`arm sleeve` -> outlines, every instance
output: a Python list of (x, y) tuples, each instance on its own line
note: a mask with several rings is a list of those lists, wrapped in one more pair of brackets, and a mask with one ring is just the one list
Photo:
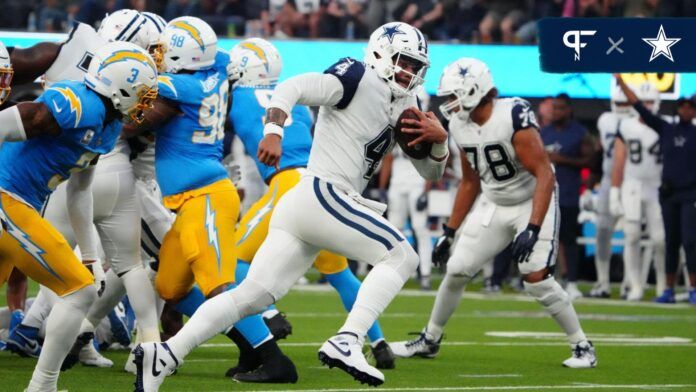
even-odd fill
[(443, 176), (446, 166), (449, 152), (440, 160), (436, 160), (429, 157), (422, 159), (413, 159), (409, 157), (413, 165), (421, 176), (426, 180), (431, 181), (435, 181), (439, 180)]
[(513, 128), (514, 132), (531, 127), (539, 130), (539, 126), (537, 122), (535, 114), (530, 105), (528, 101), (521, 99), (517, 99), (515, 102), (511, 112), (512, 114), (512, 120)]
[(668, 123), (657, 115), (648, 110), (642, 103), (639, 102), (634, 105), (634, 107), (641, 117), (646, 124), (660, 134), (664, 129), (665, 127), (670, 125)]
[(92, 181), (94, 174), (94, 166), (90, 165), (87, 169), (72, 174), (67, 185), (67, 207), (69, 219), (82, 255), (82, 260), (97, 260), (99, 256), (97, 242), (98, 240), (94, 234), (93, 226), (93, 199), (91, 187)]
[(336, 106), (343, 97), (343, 86), (337, 77), (331, 74), (311, 73), (306, 73), (288, 79), (277, 86), (274, 92), (270, 103), (268, 107), (281, 109), (289, 115), (296, 104), (300, 104), (310, 106)]

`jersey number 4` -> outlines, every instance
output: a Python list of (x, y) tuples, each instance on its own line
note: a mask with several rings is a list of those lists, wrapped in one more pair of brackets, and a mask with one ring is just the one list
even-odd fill
[[(509, 159), (509, 155), (503, 146), (499, 144), (491, 144), (483, 147), (483, 153), (492, 175), (495, 180), (501, 182), (506, 181), (514, 177), (517, 173), (515, 166)], [(463, 147), (463, 151), (466, 153), (467, 159), (477, 173), (479, 173), (478, 160), (478, 151), (477, 147)]]
[[(628, 146), (629, 158), (630, 162), (634, 164), (640, 164), (643, 159), (643, 151), (642, 144), (641, 140), (637, 139), (628, 139), (627, 142)], [(659, 141), (656, 141), (648, 150), (649, 154), (654, 156), (656, 164), (662, 164), (662, 156)]]
[(393, 142), (393, 129), (391, 125), (386, 126), (380, 134), (365, 145), (364, 149), (365, 153), (365, 160), (367, 164), (367, 169), (364, 176), (364, 179), (370, 179), (379, 165), (381, 161), (389, 150)]

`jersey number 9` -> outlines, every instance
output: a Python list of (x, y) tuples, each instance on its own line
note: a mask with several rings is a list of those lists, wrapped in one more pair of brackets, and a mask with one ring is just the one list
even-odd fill
[(199, 123), (201, 127), (211, 129), (208, 131), (194, 131), (192, 139), (193, 143), (206, 144), (213, 144), (224, 138), (224, 130), (225, 118), (227, 111), (227, 102), (228, 82), (224, 81), (217, 94), (212, 94), (202, 100), (199, 112)]

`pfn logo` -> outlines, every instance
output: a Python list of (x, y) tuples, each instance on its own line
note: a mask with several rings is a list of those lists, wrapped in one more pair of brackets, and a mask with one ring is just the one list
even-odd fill
[(574, 50), (575, 51), (574, 60), (579, 62), (580, 58), (580, 50), (588, 45), (586, 42), (581, 42), (581, 36), (593, 36), (596, 32), (596, 30), (572, 30), (566, 32), (563, 37), (563, 42), (565, 46)]

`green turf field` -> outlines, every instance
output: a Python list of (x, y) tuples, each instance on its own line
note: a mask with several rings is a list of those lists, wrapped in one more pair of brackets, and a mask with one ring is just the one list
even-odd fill
[[(549, 390), (661, 390), (696, 391), (696, 308), (685, 305), (666, 307), (645, 303), (633, 306), (614, 300), (602, 301), (582, 300), (577, 305), (585, 330), (596, 345), (599, 363), (595, 370), (569, 370), (560, 365), (570, 352), (554, 322), (542, 312), (539, 306), (524, 296), (512, 294), (488, 297), (473, 292), (466, 295), (458, 311), (448, 326), (440, 355), (434, 360), (415, 359), (398, 360), (396, 370), (385, 371), (386, 383), (379, 389), (413, 391), (436, 390), (464, 391)], [(292, 292), (278, 304), (293, 323), (295, 333), (281, 343), (282, 348), (296, 363), (301, 378), (296, 385), (247, 385), (235, 383), (223, 377), (224, 371), (235, 363), (236, 351), (225, 338), (218, 337), (193, 352), (178, 373), (163, 384), (162, 391), (298, 390), (309, 391), (341, 391), (367, 389), (339, 370), (322, 367), (315, 356), (320, 344), (342, 324), (344, 317), (338, 295), (321, 287), (310, 286)], [(116, 363), (113, 369), (98, 369), (79, 366), (61, 375), (59, 389), (72, 391), (132, 391), (133, 376), (122, 371), (126, 352), (106, 352), (106, 356)], [(420, 330), (427, 320), (434, 296), (408, 289), (393, 302), (381, 319), (382, 326), (389, 340), (406, 339), (407, 333)], [(0, 391), (22, 391), (30, 377), (35, 361), (0, 351)]]

